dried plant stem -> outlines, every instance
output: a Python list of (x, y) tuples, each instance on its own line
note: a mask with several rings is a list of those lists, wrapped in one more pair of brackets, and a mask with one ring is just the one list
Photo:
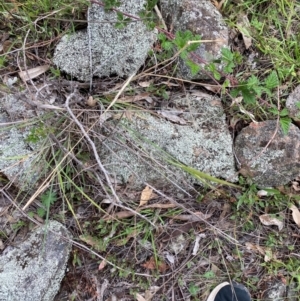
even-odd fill
[[(94, 156), (100, 169), (103, 173), (107, 182), (107, 183), (113, 195), (114, 199), (112, 199), (110, 194), (105, 190), (106, 193), (111, 202), (118, 207), (125, 209), (132, 212), (148, 222), (149, 223), (154, 227), (156, 228), (156, 227), (152, 222), (142, 215), (128, 207), (122, 205), (120, 200), (115, 190), (108, 174), (101, 161), (94, 143), (91, 139), (81, 123), (80, 122), (76, 117), (72, 111), (69, 106), (70, 99), (77, 95), (74, 93), (72, 93), (67, 97), (65, 105), (68, 112), (72, 118), (79, 128), (83, 135), (86, 139), (92, 148)], [(122, 86), (125, 88), (126, 86), (127, 85)], [(126, 81), (129, 83), (129, 80)]]

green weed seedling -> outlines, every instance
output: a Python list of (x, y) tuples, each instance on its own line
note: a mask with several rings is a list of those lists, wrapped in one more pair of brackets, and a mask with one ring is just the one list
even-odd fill
[(48, 191), (41, 195), (41, 202), (43, 206), (44, 207), (40, 207), (37, 209), (37, 213), (39, 217), (44, 218), (46, 214), (47, 215), (47, 219), (49, 218), (49, 214), (50, 208), (57, 200), (56, 192)]

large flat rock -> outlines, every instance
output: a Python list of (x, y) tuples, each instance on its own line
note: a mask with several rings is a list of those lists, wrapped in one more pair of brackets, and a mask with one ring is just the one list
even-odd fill
[[(218, 98), (202, 93), (188, 94), (186, 95), (175, 95), (171, 101), (153, 114), (142, 112), (137, 112), (128, 119), (124, 118), (117, 122), (114, 132), (103, 143), (101, 156), (106, 167), (112, 177), (134, 187), (142, 187), (146, 182), (160, 188), (173, 185), (185, 189), (192, 184), (200, 182), (189, 176), (180, 169), (168, 164), (167, 160), (172, 157), (186, 165), (216, 177), (222, 178), (233, 182), (237, 180), (232, 149), (232, 140), (225, 121), (225, 117), (221, 103)], [(175, 120), (170, 122), (170, 118), (163, 118), (169, 114)]]
[[(156, 38), (154, 31), (149, 31), (143, 21), (134, 19), (121, 29), (116, 28), (117, 16), (117, 11), (105, 12), (103, 7), (98, 4), (92, 4), (89, 11), (88, 29), (63, 37), (57, 47), (54, 55), (53, 62), (62, 70), (80, 80), (87, 81), (93, 76), (108, 76), (112, 75), (127, 76), (137, 72), (144, 62), (149, 51)], [(117, 9), (122, 12), (138, 18), (138, 13), (144, 9), (145, 0), (121, 0), (121, 5)]]
[(11, 301), (21, 300), (24, 301), (49, 301), (53, 300), (59, 289), (61, 281), (65, 273), (66, 266), (71, 249), (71, 245), (68, 241), (70, 234), (64, 226), (55, 221), (49, 221), (48, 224), (35, 230), (25, 241), (16, 247), (9, 251), (4, 255), (0, 256), (0, 300)]

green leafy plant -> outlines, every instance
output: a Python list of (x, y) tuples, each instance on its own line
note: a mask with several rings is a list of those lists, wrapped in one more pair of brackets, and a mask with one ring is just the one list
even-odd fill
[(284, 135), (287, 135), (288, 132), (291, 124), (292, 123), (292, 119), (289, 117), (289, 113), (287, 108), (285, 108), (280, 111), (275, 107), (271, 107), (273, 108), (270, 108), (270, 111), (277, 116), (279, 116), (279, 119), (282, 131), (283, 131)]
[(37, 210), (37, 214), (42, 218), (44, 218), (47, 212), (47, 219), (48, 217), (51, 204), (52, 205), (57, 201), (57, 197), (55, 192), (49, 191), (48, 191), (41, 195), (41, 202), (43, 206), (44, 207), (39, 207)]
[(262, 96), (262, 92), (270, 96), (272, 95), (272, 90), (278, 86), (279, 85), (279, 81), (277, 75), (275, 71), (272, 71), (269, 75), (264, 81), (260, 81), (258, 77), (254, 75), (251, 75), (247, 80), (240, 83), (235, 87), (231, 91), (231, 96), (234, 97), (241, 95), (245, 104), (255, 104), (258, 98)]

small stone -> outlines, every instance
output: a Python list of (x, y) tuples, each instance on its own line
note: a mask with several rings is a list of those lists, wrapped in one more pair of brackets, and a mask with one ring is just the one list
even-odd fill
[[(235, 142), (235, 152), (238, 160), (241, 165), (241, 170), (247, 171), (247, 176), (252, 177), (253, 181), (261, 187), (274, 187), (287, 184), (290, 181), (299, 175), (300, 161), (300, 154), (299, 150), (300, 142), (300, 130), (295, 125), (291, 124), (288, 134), (284, 135), (280, 125), (274, 138), (272, 140), (272, 137), (276, 130), (277, 122), (275, 119), (257, 123), (252, 123), (241, 131), (238, 135)], [(271, 139), (271, 143), (266, 147)]]
[(11, 301), (19, 300), (26, 301), (52, 301), (59, 290), (61, 281), (64, 276), (67, 263), (71, 249), (71, 244), (69, 241), (71, 237), (66, 228), (58, 222), (54, 221), (49, 221), (48, 223), (32, 232), (28, 239), (8, 252), (4, 255), (0, 256), (0, 300)]
[(273, 283), (271, 284), (269, 289), (265, 291), (264, 296), (264, 300), (277, 301), (281, 301), (285, 299), (286, 291), (286, 285), (280, 281), (273, 281)]

